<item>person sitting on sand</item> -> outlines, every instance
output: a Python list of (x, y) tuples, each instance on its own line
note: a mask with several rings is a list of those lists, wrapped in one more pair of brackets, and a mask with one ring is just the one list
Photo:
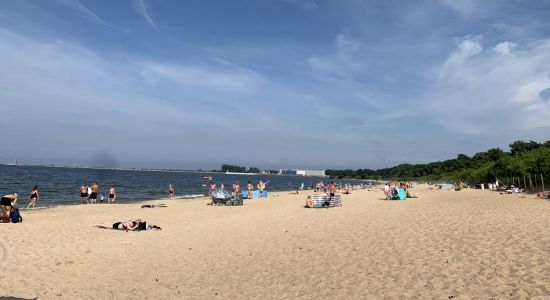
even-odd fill
[(313, 208), (313, 201), (311, 197), (312, 196), (308, 196), (306, 199), (305, 208)]
[(216, 190), (216, 183), (213, 181), (210, 183), (209, 194), (212, 194), (213, 191)]
[(335, 195), (336, 188), (334, 182), (330, 182), (327, 189), (329, 196), (330, 197), (334, 197)]
[(5, 195), (0, 198), (0, 204), (4, 212), (7, 216), (9, 218), (12, 211), (12, 209), (15, 205), (17, 201), (18, 195), (17, 193), (15, 193), (11, 194)]
[(96, 224), (95, 227), (106, 229), (125, 230), (135, 230), (138, 228), (139, 224), (142, 221), (139, 219), (135, 220), (132, 220), (116, 222), (112, 224)]
[(32, 205), (32, 208), (35, 208), (36, 201), (39, 199), (39, 194), (37, 185), (36, 187), (35, 185), (32, 189), (30, 198), (31, 200), (32, 201), (28, 204), (27, 208), (30, 208)]
[(240, 186), (238, 182), (237, 182), (232, 185), (232, 194), (233, 196), (237, 196), (240, 192), (241, 190)]

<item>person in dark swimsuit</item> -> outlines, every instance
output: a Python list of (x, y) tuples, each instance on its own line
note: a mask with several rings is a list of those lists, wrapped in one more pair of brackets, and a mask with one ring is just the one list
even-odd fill
[(174, 189), (171, 183), (170, 183), (168, 188), (169, 198), (172, 198), (174, 194)]
[(99, 224), (95, 225), (95, 227), (107, 229), (124, 230), (134, 230), (139, 227), (139, 223), (142, 221), (139, 219), (137, 220), (132, 220), (116, 222), (112, 224)]
[(95, 182), (94, 182), (91, 187), (92, 191), (89, 198), (90, 199), (90, 203), (95, 204), (96, 204), (99, 189), (99, 185)]
[(116, 196), (116, 190), (114, 186), (110, 186), (112, 187), (109, 190), (109, 196), (108, 203), (113, 204), (115, 202)]
[(85, 204), (84, 203), (88, 204), (88, 187), (86, 183), (83, 183), (80, 188), (80, 192), (81, 204)]
[(36, 201), (39, 199), (39, 195), (38, 186), (34, 186), (32, 189), (31, 195), (30, 197), (31, 201), (28, 205), (27, 208), (31, 208), (29, 207), (35, 208)]

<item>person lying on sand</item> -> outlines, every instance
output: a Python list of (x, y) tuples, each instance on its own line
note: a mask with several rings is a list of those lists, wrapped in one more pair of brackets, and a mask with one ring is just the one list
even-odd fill
[(159, 204), (147, 204), (141, 205), (141, 208), (148, 208), (163, 207), (168, 207), (163, 203)]
[(154, 229), (157, 230), (161, 230), (160, 226), (146, 224), (148, 223), (139, 219), (136, 220), (122, 221), (111, 224), (98, 224), (93, 226), (95, 227), (105, 229), (124, 230), (128, 231), (130, 230), (135, 231), (146, 230), (150, 230)]
[(95, 227), (106, 229), (125, 230), (134, 230), (138, 228), (139, 224), (142, 221), (139, 219), (135, 220), (132, 220), (116, 222), (112, 224), (96, 224)]
[(406, 190), (406, 198), (419, 198), (415, 195), (410, 194), (409, 190)]

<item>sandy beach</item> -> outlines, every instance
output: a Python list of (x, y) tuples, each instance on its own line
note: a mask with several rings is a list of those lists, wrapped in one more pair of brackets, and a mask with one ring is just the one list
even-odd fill
[[(419, 186), (410, 191), (421, 198), (404, 201), (382, 201), (382, 191), (355, 191), (343, 197), (344, 207), (325, 209), (304, 209), (304, 199), (310, 192), (293, 195), (286, 193), (272, 193), (267, 199), (247, 200), (243, 207), (210, 207), (206, 198), (190, 201), (152, 201), (148, 203), (167, 203), (167, 208), (140, 208), (140, 204), (69, 206), (23, 212), (23, 224), (1, 224), (0, 257), (2, 261), (0, 295), (29, 299), (152, 299), (303, 298), (355, 299), (374, 298), (400, 299), (407, 298), (463, 299), (478, 298), (550, 298), (550, 202), (532, 196), (504, 195), (485, 190), (442, 191)], [(96, 223), (110, 223), (131, 218), (140, 218), (162, 227), (161, 231), (129, 232), (93, 228)]]

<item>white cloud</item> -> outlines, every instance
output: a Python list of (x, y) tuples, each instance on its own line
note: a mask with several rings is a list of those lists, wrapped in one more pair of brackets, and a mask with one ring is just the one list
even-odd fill
[(506, 55), (510, 54), (517, 45), (518, 44), (506, 41), (498, 44), (492, 50), (502, 55)]
[(134, 10), (140, 15), (141, 15), (148, 24), (155, 29), (157, 29), (156, 23), (154, 22), (149, 13), (146, 6), (145, 1), (146, 0), (135, 0), (134, 3)]
[(464, 64), (468, 62), (469, 58), (478, 54), (482, 52), (483, 48), (480, 43), (481, 37), (478, 36), (474, 37), (466, 37), (462, 39), (458, 39), (455, 41), (456, 45), (456, 49), (451, 54), (446, 61), (442, 67), (440, 71), (440, 79), (448, 76), (453, 76), (462, 75), (459, 69), (463, 68)]
[(480, 135), (499, 134), (505, 131), (518, 130), (529, 130), (540, 127), (550, 126), (550, 104), (541, 99), (539, 95), (541, 91), (550, 86), (550, 40), (543, 40), (532, 44), (522, 45), (521, 50), (514, 50), (514, 55), (506, 55), (515, 47), (515, 43), (507, 42), (499, 43), (490, 51), (483, 52), (479, 39), (467, 38), (458, 43), (456, 49), (441, 66), (437, 78), (429, 91), (424, 104), (428, 111), (432, 113), (436, 122), (459, 133), (471, 135)]

